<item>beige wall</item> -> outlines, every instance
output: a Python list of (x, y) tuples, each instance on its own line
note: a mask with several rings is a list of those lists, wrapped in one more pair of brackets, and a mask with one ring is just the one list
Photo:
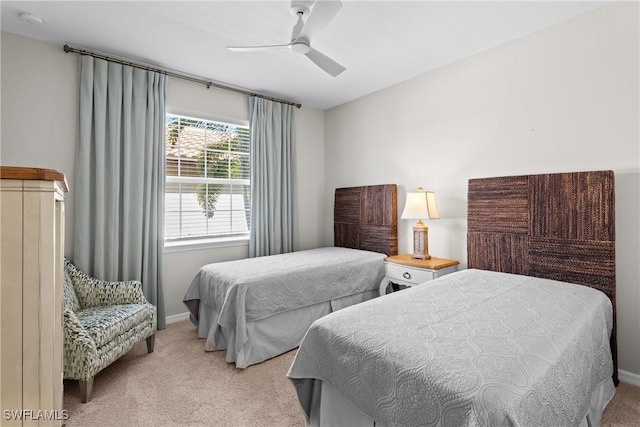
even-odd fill
[[(64, 173), (70, 186), (73, 184), (75, 164), (74, 155), (77, 131), (78, 109), (78, 62), (70, 55), (63, 52), (62, 46), (35, 42), (29, 39), (0, 32), (1, 52), (0, 67), (0, 89), (1, 93), (0, 116), (0, 164), (10, 166), (27, 166), (56, 169)], [(73, 242), (73, 210), (74, 196), (72, 191), (66, 195), (66, 241)], [(67, 243), (67, 255), (69, 247)]]
[[(64, 53), (62, 46), (38, 41), (1, 32), (1, 104), (0, 165), (27, 166), (56, 169), (66, 174), (70, 189), (67, 199), (66, 218), (66, 256), (73, 258), (75, 150), (78, 116), (78, 83), (79, 63), (77, 55)], [(316, 225), (322, 223), (324, 184), (324, 112), (312, 108), (295, 109), (294, 118), (297, 142), (296, 153), (298, 165), (297, 179), (299, 216), (302, 222), (297, 233), (297, 247), (303, 249), (318, 247), (322, 239), (322, 229)], [(173, 78), (169, 80), (167, 95), (167, 109), (206, 115), (212, 118), (248, 121), (248, 98), (243, 95)], [(186, 309), (181, 300), (198, 268), (206, 263), (243, 258), (248, 255), (248, 244), (243, 245), (184, 251), (173, 251), (165, 254), (165, 308), (168, 316), (184, 313)]]
[[(429, 221), (430, 254), (458, 259), (466, 266), (466, 189), (468, 178), (539, 173), (609, 169), (616, 173), (616, 189), (618, 338), (621, 369), (640, 375), (640, 242), (639, 57), (638, 3), (621, 2), (480, 54), (363, 98), (329, 110), (325, 114), (325, 211), (330, 212), (331, 189), (342, 186), (389, 183), (399, 184), (399, 211), (403, 206), (406, 194), (419, 186), (435, 191), (442, 220)], [(400, 220), (399, 249), (409, 253), (412, 221)], [(324, 223), (326, 243), (332, 242), (331, 220)]]

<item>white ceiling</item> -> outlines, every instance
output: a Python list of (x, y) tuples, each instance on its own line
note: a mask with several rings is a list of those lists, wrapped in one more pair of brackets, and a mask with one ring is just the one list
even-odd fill
[[(73, 47), (126, 58), (300, 103), (320, 109), (327, 109), (360, 97), (611, 3), (607, 1), (373, 1), (342, 0), (342, 8), (328, 26), (312, 40), (312, 46), (346, 67), (346, 71), (334, 78), (324, 72), (305, 57), (286, 48), (248, 53), (231, 52), (224, 46), (233, 45), (287, 44), (297, 17), (290, 13), (290, 0), (270, 1), (3, 1), (1, 5), (1, 31), (10, 33)], [(43, 18), (43, 25), (28, 24), (18, 17), (22, 11)]]

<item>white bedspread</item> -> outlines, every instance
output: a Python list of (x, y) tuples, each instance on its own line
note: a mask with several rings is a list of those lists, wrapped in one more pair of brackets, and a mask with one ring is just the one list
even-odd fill
[(427, 283), (343, 309), (317, 320), (309, 330), (287, 375), (294, 383), (304, 410), (309, 416), (314, 379), (325, 381), (360, 410), (378, 423), (389, 426), (444, 425), (519, 425), (524, 426), (579, 425), (589, 410), (592, 391), (612, 375), (613, 369), (609, 340), (612, 324), (612, 308), (609, 299), (602, 293), (589, 287), (523, 276), (476, 270), (463, 270)]
[[(198, 300), (219, 311), (218, 325), (236, 330), (235, 348), (239, 351), (247, 339), (246, 322), (259, 320), (278, 313), (367, 291), (377, 289), (384, 276), (384, 254), (340, 247), (328, 247), (284, 254), (211, 264), (202, 267), (194, 278), (183, 299), (184, 302)], [(198, 305), (186, 304), (191, 308)], [(198, 313), (191, 312), (196, 318)]]

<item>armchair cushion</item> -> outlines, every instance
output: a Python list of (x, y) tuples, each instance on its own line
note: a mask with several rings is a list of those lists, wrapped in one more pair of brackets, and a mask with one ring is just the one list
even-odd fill
[(84, 328), (95, 343), (97, 347), (103, 346), (112, 341), (118, 336), (133, 328), (137, 325), (153, 322), (155, 308), (149, 304), (127, 304), (125, 305), (117, 305), (105, 307), (92, 307), (76, 312), (77, 319)]

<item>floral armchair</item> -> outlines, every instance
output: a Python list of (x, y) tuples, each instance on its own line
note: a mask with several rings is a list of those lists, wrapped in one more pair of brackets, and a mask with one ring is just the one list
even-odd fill
[(65, 258), (64, 271), (64, 378), (79, 380), (81, 400), (84, 404), (90, 400), (95, 375), (146, 338), (148, 353), (153, 352), (156, 326), (156, 308), (147, 302), (142, 292), (141, 283), (137, 281), (111, 282), (95, 279), (79, 270)]

